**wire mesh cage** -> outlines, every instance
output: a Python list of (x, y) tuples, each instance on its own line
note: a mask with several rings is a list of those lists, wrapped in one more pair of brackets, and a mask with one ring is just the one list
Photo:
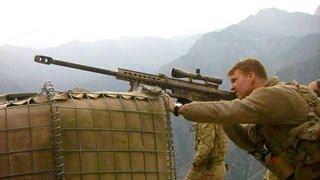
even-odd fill
[(0, 109), (0, 179), (106, 179), (110, 180), (131, 179), (154, 179), (158, 180), (167, 179), (175, 179), (174, 154), (170, 119), (161, 98), (137, 93), (91, 93), (54, 92), (53, 96), (41, 94), (16, 102), (9, 102), (3, 103)]

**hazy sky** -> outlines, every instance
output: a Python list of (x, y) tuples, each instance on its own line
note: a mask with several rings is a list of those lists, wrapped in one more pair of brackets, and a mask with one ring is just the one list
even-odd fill
[(0, 0), (0, 45), (7, 44), (23, 46), (38, 47), (55, 46), (70, 41), (92, 41), (115, 38), (123, 36), (128, 37), (155, 36), (165, 38), (182, 35), (207, 32), (226, 27), (232, 24), (235, 24), (244, 19), (249, 15), (257, 13), (260, 9), (273, 7), (285, 10), (291, 12), (298, 11), (313, 14), (316, 8), (320, 4), (320, 0), (223, 0), (221, 1), (209, 0), (111, 0), (26, 0)]

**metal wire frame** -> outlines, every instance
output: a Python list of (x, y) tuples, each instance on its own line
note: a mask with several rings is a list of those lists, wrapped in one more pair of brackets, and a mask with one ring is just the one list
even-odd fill
[[(163, 173), (168, 173), (168, 171), (166, 170), (132, 170), (128, 171), (124, 170), (115, 170), (111, 171), (100, 171), (100, 173), (117, 173), (115, 174), (124, 173), (131, 173), (129, 174), (138, 173), (158, 173), (156, 174)], [(82, 174), (97, 174), (97, 171), (90, 172), (86, 172), (80, 171), (82, 172), (68, 172), (64, 173), (67, 175)]]
[(45, 174), (52, 173), (55, 171), (53, 170), (43, 170), (41, 171), (34, 171), (30, 172), (18, 173), (13, 173), (5, 176), (1, 176), (0, 179), (6, 179), (15, 177), (24, 176), (33, 175), (32, 178), (33, 179), (34, 179), (34, 175), (38, 175), (42, 173), (47, 173)]
[[(127, 132), (126, 135), (127, 133), (127, 143), (128, 143), (127, 145), (129, 150), (131, 150), (130, 143), (129, 134), (128, 130), (129, 131), (128, 122), (128, 116), (126, 110), (127, 110), (126, 106), (124, 106), (122, 97), (120, 96), (119, 95), (120, 99), (119, 97), (120, 104), (122, 108), (124, 111), (125, 120)], [(132, 162), (131, 153), (129, 153), (130, 169), (130, 170), (134, 169), (132, 167)], [(131, 174), (131, 179), (133, 179), (133, 174), (131, 171), (130, 176)]]
[[(34, 153), (38, 151), (42, 151), (46, 150), (47, 151), (51, 151), (53, 147), (52, 146), (40, 148), (33, 148), (33, 140), (32, 135), (33, 129), (37, 128), (46, 127), (50, 127), (53, 125), (51, 124), (47, 124), (36, 126), (32, 126), (31, 124), (30, 109), (32, 106), (44, 105), (42, 104), (37, 104), (39, 105), (32, 104), (28, 101), (26, 106), (20, 106), (22, 107), (16, 106), (12, 107), (4, 108), (5, 118), (5, 129), (0, 129), (0, 132), (5, 132), (6, 144), (6, 152), (4, 152), (0, 153), (0, 155), (6, 155), (7, 161), (8, 175), (2, 176), (1, 175), (0, 179), (6, 179), (12, 177), (30, 175), (44, 173), (53, 173), (54, 169), (50, 170), (46, 170), (38, 171), (35, 170)], [(10, 154), (14, 154), (16, 153), (30, 153), (31, 159), (31, 169), (32, 171), (21, 173), (12, 173), (9, 157)], [(12, 128), (8, 129), (8, 113), (7, 111), (13, 108), (24, 108), (27, 107), (28, 115), (28, 127)], [(23, 130), (25, 129), (29, 131), (29, 149), (12, 151), (9, 148), (9, 132)], [(34, 176), (32, 176), (32, 179), (34, 179)]]
[[(6, 136), (6, 151), (9, 152), (9, 138), (8, 131), (6, 131), (5, 136)], [(7, 110), (5, 107), (5, 126), (6, 130), (8, 129), (8, 119), (7, 114)], [(10, 175), (11, 173), (11, 168), (9, 160), (9, 156), (8, 155), (6, 156), (7, 160), (7, 169), (8, 167), (7, 171), (9, 172)]]
[[(29, 130), (30, 144), (29, 142), (30, 150), (33, 146), (33, 143), (32, 138), (33, 140), (32, 136), (31, 125), (30, 108), (29, 103), (30, 105), (30, 100), (27, 101), (28, 113), (28, 118)], [(34, 163), (35, 165), (34, 158), (34, 153), (31, 153), (31, 157), (32, 159), (31, 161), (32, 171), (35, 171)], [(35, 178), (33, 175), (32, 179), (34, 180)]]
[[(138, 111), (133, 111), (125, 110), (122, 102), (122, 106), (124, 110), (102, 109), (108, 111), (109, 118), (110, 128), (97, 128), (94, 123), (94, 128), (81, 128), (80, 129), (76, 111), (79, 109), (86, 109), (77, 107), (76, 106), (72, 96), (68, 96), (73, 100), (74, 104), (75, 113), (76, 123), (76, 128), (61, 128), (62, 131), (75, 130), (77, 131), (79, 149), (72, 152), (79, 152), (80, 167), (81, 165), (81, 152), (97, 152), (97, 161), (99, 158), (98, 156), (99, 152), (112, 152), (114, 160), (114, 167), (117, 167), (115, 159), (115, 152), (129, 152), (129, 156), (131, 152), (142, 152), (144, 160), (144, 170), (135, 170), (127, 171), (116, 170), (112, 171), (101, 171), (100, 167), (98, 167), (98, 171), (92, 172), (83, 172), (81, 166), (81, 172), (64, 172), (65, 175), (74, 174), (81, 174), (81, 179), (83, 174), (110, 173), (130, 173), (132, 179), (133, 173), (144, 173), (146, 178), (147, 173), (157, 173), (159, 178), (159, 173), (169, 173), (174, 174), (171, 169), (167, 170), (159, 170), (158, 163), (158, 158), (157, 161), (157, 170), (147, 170), (145, 160), (145, 153), (155, 153), (157, 159), (159, 153), (169, 153), (169, 151), (160, 151), (157, 147), (156, 134), (168, 134), (171, 132), (163, 131), (155, 131), (154, 115), (158, 114), (160, 115), (164, 115), (164, 113), (151, 112), (141, 111), (140, 109), (138, 100), (134, 97)], [(141, 132), (142, 141), (144, 144), (143, 137), (143, 133), (153, 133), (156, 149), (155, 151), (145, 150), (125, 150), (115, 149), (114, 142), (112, 144), (113, 149), (98, 149), (98, 143), (95, 132), (96, 150), (82, 149), (80, 139), (79, 132), (84, 130), (89, 131), (110, 131), (112, 135), (114, 131), (122, 131), (127, 132), (127, 138), (130, 132)], [(133, 112), (139, 114), (140, 130), (134, 130), (128, 128), (128, 119), (126, 116), (126, 129), (113, 129), (111, 125), (111, 117), (110, 113), (111, 111), (128, 112)], [(53, 147), (47, 147), (22, 151), (9, 151), (8, 144), (8, 131), (24, 129), (28, 129), (32, 135), (31, 129), (39, 127), (51, 126), (49, 125), (31, 126), (30, 113), (29, 113), (29, 127), (22, 128), (8, 129), (7, 116), (6, 119), (6, 129), (1, 131), (6, 131), (7, 147), (7, 152), (0, 154), (8, 154), (20, 152), (31, 152), (43, 150), (48, 150)], [(142, 126), (142, 122), (141, 115), (145, 113), (152, 114), (153, 127), (153, 131), (149, 131), (143, 130)], [(10, 174), (4, 178), (10, 177), (41, 173), (54, 172), (49, 170), (41, 171), (34, 171), (34, 165), (32, 165), (33, 172), (29, 172), (17, 174)], [(32, 136), (30, 136), (30, 146), (32, 146)], [(69, 108), (67, 107), (61, 107), (56, 106), (56, 110), (58, 111), (58, 108)], [(108, 106), (108, 102), (104, 94), (103, 96)], [(92, 110), (92, 112), (98, 108), (87, 108)], [(63, 150), (63, 152), (70, 152), (73, 150)], [(128, 146), (130, 149), (130, 141), (128, 138)], [(30, 112), (30, 107), (28, 108), (28, 112)], [(8, 162), (9, 166), (9, 158), (7, 156)], [(33, 155), (31, 160), (34, 161)], [(92, 103), (89, 97), (87, 96), (91, 103)], [(28, 106), (33, 105), (28, 103)], [(120, 101), (124, 101), (121, 98)], [(112, 136), (112, 142), (114, 139)], [(152, 103), (149, 99), (147, 100)], [(130, 158), (130, 163), (132, 162)], [(151, 108), (154, 109), (154, 107)], [(117, 174), (116, 177), (117, 180)]]
[[(139, 117), (140, 131), (141, 131), (140, 134), (142, 142), (142, 146), (144, 147), (145, 146), (144, 143), (143, 128), (142, 123), (143, 123), (141, 115), (141, 113), (139, 113)], [(146, 161), (145, 152), (143, 152), (143, 163), (145, 171), (147, 169), (146, 165)], [(140, 111), (140, 106), (136, 97), (134, 97), (134, 101), (138, 111)], [(147, 180), (147, 172), (144, 173), (145, 177), (145, 180)]]
[[(85, 95), (90, 103), (92, 110), (92, 117), (93, 125), (94, 129), (96, 129), (95, 120), (94, 111), (94, 107), (92, 102), (90, 98), (86, 93)], [(98, 171), (99, 176), (98, 176), (100, 180), (101, 178), (101, 172), (99, 160), (99, 154), (98, 152), (96, 153), (97, 157)], [(97, 134), (95, 130), (94, 137), (95, 135), (95, 140), (96, 150), (98, 150), (98, 145)]]
[[(34, 179), (36, 174), (42, 173), (55, 172), (56, 179), (63, 179), (63, 156), (61, 134), (61, 129), (59, 121), (60, 121), (59, 116), (59, 112), (57, 112), (57, 106), (55, 102), (50, 99), (50, 97), (54, 96), (54, 91), (53, 87), (50, 82), (46, 82), (43, 87), (43, 91), (47, 93), (51, 114), (51, 120), (52, 120), (51, 124), (40, 125), (36, 126), (32, 126), (31, 119), (30, 107), (35, 106), (39, 106), (37, 105), (30, 104), (30, 98), (27, 102), (27, 106), (16, 106), (13, 108), (27, 107), (28, 125), (27, 127), (14, 128), (8, 129), (8, 115), (7, 110), (11, 108), (11, 107), (4, 108), (5, 118), (5, 130), (1, 129), (0, 132), (5, 132), (6, 144), (6, 152), (0, 153), (0, 155), (6, 155), (7, 161), (8, 175), (2, 176), (1, 175), (0, 179), (14, 177), (19, 176), (34, 175), (30, 178)], [(53, 142), (53, 146), (38, 148), (33, 148), (33, 141), (32, 134), (34, 128), (39, 128), (41, 127), (52, 127)], [(12, 173), (9, 157), (10, 154), (14, 154), (17, 153), (28, 153), (31, 158), (30, 165), (31, 163), (31, 171), (20, 173)], [(51, 169), (39, 171), (35, 171), (35, 164), (34, 153), (38, 151), (49, 151), (54, 150), (55, 165), (55, 169)], [(8, 133), (14, 131), (18, 131), (28, 129), (28, 134), (29, 140), (28, 144), (29, 148), (22, 150), (11, 151), (9, 148), (9, 137)]]
[[(157, 142), (156, 134), (154, 132), (153, 135), (155, 144), (155, 148), (156, 150), (158, 149)], [(159, 170), (159, 165), (158, 154), (156, 151), (156, 169)], [(155, 129), (155, 125), (154, 114), (152, 114), (152, 119), (153, 131), (157, 130)], [(147, 98), (148, 102), (153, 106), (151, 106), (152, 108), (152, 112), (154, 112), (154, 106), (152, 102), (148, 99)], [(159, 180), (159, 178), (160, 174), (158, 172), (157, 175), (158, 173), (157, 178)]]
[[(77, 114), (78, 107), (77, 109), (76, 104), (74, 98), (69, 94), (70, 99), (73, 101), (74, 108), (73, 108), (75, 113), (76, 129), (75, 129), (77, 133), (77, 140), (79, 151), (78, 149), (79, 155), (79, 167), (82, 172), (82, 148), (80, 138), (79, 125), (79, 121), (77, 117), (78, 112)], [(81, 180), (83, 179), (83, 178), (82, 174), (80, 177)], [(64, 127), (63, 130), (65, 131)]]
[[(150, 114), (165, 115), (165, 113), (155, 112), (142, 111), (140, 110), (141, 111), (137, 110), (127, 110), (127, 113), (137, 113), (146, 114)], [(74, 107), (62, 106), (63, 105), (59, 106), (59, 108), (70, 109), (85, 109), (90, 110), (93, 108), (81, 107)], [(98, 108), (94, 108), (94, 110), (103, 110), (113, 112), (124, 112), (124, 110), (110, 109)]]
[[(113, 153), (112, 151), (113, 156), (114, 168), (118, 166), (117, 165), (115, 158), (115, 153), (114, 149), (115, 151), (114, 138), (114, 134), (112, 130), (111, 132), (111, 141), (112, 147)], [(104, 101), (108, 109), (110, 108), (109, 104), (105, 95), (103, 94), (102, 94)], [(109, 126), (110, 127), (112, 127), (112, 124), (110, 111), (106, 111), (108, 112)], [(115, 175), (115, 179), (117, 180), (118, 179), (117, 175)]]
[[(94, 132), (103, 131), (110, 131), (112, 138), (112, 149), (100, 149), (96, 148), (96, 150), (79, 148), (79, 150), (64, 150), (64, 152), (96, 152), (98, 157), (99, 152), (112, 152), (114, 161), (114, 167), (118, 167), (115, 160), (115, 152), (125, 152), (129, 153), (130, 167), (131, 171), (122, 171), (118, 170), (110, 171), (101, 171), (98, 167), (98, 171), (90, 172), (83, 172), (85, 171), (77, 172), (65, 172), (65, 174), (80, 174), (80, 176), (90, 173), (92, 174), (97, 173), (101, 174), (102, 173), (109, 173), (113, 172), (117, 174), (118, 173), (130, 173), (131, 179), (132, 179), (134, 173), (140, 173), (142, 172), (146, 174), (149, 173), (157, 173), (159, 179), (159, 173), (169, 173), (170, 175), (171, 170), (167, 170), (165, 171), (159, 170), (158, 164), (158, 160), (156, 160), (157, 170), (151, 171), (146, 169), (146, 163), (144, 163), (144, 171), (140, 170), (138, 171), (132, 170), (132, 162), (130, 157), (132, 152), (139, 152), (143, 153), (143, 157), (145, 162), (145, 153), (155, 153), (158, 159), (158, 153), (163, 153), (170, 154), (169, 151), (161, 151), (156, 147), (154, 151), (148, 150), (134, 150), (130, 149), (130, 145), (129, 132), (140, 132), (141, 134), (146, 133), (150, 133), (154, 134), (154, 139), (155, 145), (157, 147), (156, 134), (168, 134), (167, 130), (163, 131), (155, 131), (155, 124), (153, 121), (153, 130), (151, 131), (143, 130), (141, 126), (140, 130), (129, 129), (128, 122), (128, 117), (129, 116), (125, 115), (126, 125), (126, 129), (116, 129), (112, 128), (112, 121), (111, 117), (110, 112), (121, 112), (125, 114), (130, 112), (131, 113), (139, 113), (139, 121), (142, 122), (141, 115), (145, 113), (148, 114), (152, 114), (152, 119), (154, 122), (154, 115), (166, 115), (163, 113), (141, 111), (139, 107), (137, 107), (138, 111), (127, 110), (124, 104), (123, 99), (119, 99), (122, 110), (113, 110), (109, 108), (110, 106), (108, 102), (106, 96), (102, 95), (104, 98), (108, 109), (102, 108), (89, 108), (77, 107), (75, 106), (71, 109), (75, 109), (75, 111), (82, 109), (95, 110), (104, 110), (108, 112), (110, 126), (111, 128), (96, 128), (98, 127), (90, 128), (82, 128), (77, 125), (76, 124), (76, 128), (61, 128), (65, 131), (70, 131), (75, 130), (79, 132), (84, 130), (87, 131), (96, 131)], [(124, 150), (125, 149), (115, 149), (114, 138), (113, 132), (126, 132), (127, 136), (128, 149)], [(69, 107), (64, 107), (60, 106), (60, 108), (71, 108)], [(97, 140), (96, 141), (96, 147), (98, 147)], [(153, 101), (148, 100), (150, 104)], [(79, 140), (78, 142), (79, 146), (81, 145)], [(90, 102), (92, 106), (94, 102)], [(136, 99), (135, 102), (139, 103)], [(91, 98), (88, 95), (87, 98)], [(118, 177), (116, 174), (116, 180)], [(142, 123), (139, 124), (142, 125)]]

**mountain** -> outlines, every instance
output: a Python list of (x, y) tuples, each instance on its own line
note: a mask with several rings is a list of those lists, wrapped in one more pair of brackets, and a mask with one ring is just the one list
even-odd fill
[(88, 43), (78, 42), (71, 42), (67, 44), (54, 48), (50, 48), (42, 51), (43, 53), (64, 59), (73, 59), (78, 61), (81, 63), (89, 63), (99, 67), (108, 68), (118, 68), (116, 67), (129, 68), (139, 70), (148, 67), (149, 71), (156, 71), (158, 66), (167, 63), (172, 59), (180, 55), (179, 52), (180, 51), (179, 46), (177, 46), (176, 42), (167, 39), (152, 37), (145, 37), (141, 38), (123, 38), (115, 40), (107, 40), (95, 42)]
[(194, 147), (194, 133), (191, 131), (193, 123), (188, 121), (184, 121), (182, 117), (172, 117), (173, 131), (174, 140), (175, 154), (177, 179), (182, 179), (186, 176), (185, 175), (188, 170), (192, 165), (192, 161), (195, 153), (194, 149), (191, 147)]
[(187, 36), (178, 38), (166, 39), (153, 37), (133, 38), (123, 38), (116, 40), (107, 40), (95, 42), (72, 42), (56, 47), (37, 50), (29, 48), (10, 46), (0, 46), (0, 82), (2, 85), (0, 92), (5, 93), (13, 93), (31, 91), (40, 91), (44, 81), (49, 80), (53, 83), (55, 88), (61, 90), (70, 89), (81, 86), (93, 90), (103, 90), (124, 91), (128, 90), (128, 82), (119, 81), (112, 77), (57, 66), (53, 65), (47, 66), (33, 62), (34, 55), (39, 54), (50, 56), (56, 59), (70, 61), (100, 68), (105, 68), (111, 70), (116, 71), (118, 67), (151, 73), (155, 73), (161, 65), (165, 64), (176, 58), (186, 52), (199, 35)]
[(299, 12), (289, 13), (285, 11), (273, 8), (269, 8), (271, 9), (266, 9), (260, 10), (257, 14), (253, 16), (249, 16), (248, 18), (238, 24), (242, 27), (257, 32), (262, 32), (275, 34), (284, 35), (299, 36), (303, 36), (309, 34), (320, 32), (319, 17), (315, 15), (312, 15)]
[(276, 73), (276, 74), (281, 80), (286, 82), (289, 81), (295, 80), (302, 84), (307, 84), (319, 78), (320, 78), (320, 49), (318, 49), (318, 50), (314, 52), (309, 56), (305, 57), (303, 62), (299, 62), (291, 65), (287, 67), (283, 68)]
[[(17, 47), (13, 46), (6, 45), (0, 47), (0, 80), (1, 86), (0, 93), (11, 93), (31, 91), (39, 91), (40, 87), (38, 80), (42, 70), (35, 71), (36, 67), (35, 63), (31, 63), (33, 58), (34, 50), (30, 48)], [(38, 87), (30, 89), (31, 85), (32, 86)]]
[[(271, 74), (274, 74), (278, 69), (279, 57), (283, 57), (284, 52), (289, 51), (292, 46), (298, 42), (300, 38), (304, 36), (308, 33), (320, 33), (320, 23), (317, 16), (301, 13), (288, 13), (288, 12), (276, 9), (267, 9), (259, 11), (256, 15), (250, 16), (245, 20), (238, 24), (230, 26), (219, 32), (211, 32), (203, 35), (190, 49), (187, 53), (164, 66), (160, 68), (160, 72), (166, 73), (168, 74), (173, 67), (182, 68), (191, 71), (199, 67), (203, 73), (208, 75), (221, 77), (226, 80), (225, 73), (230, 66), (240, 59), (248, 56), (257, 57), (268, 67), (267, 71)], [(288, 21), (287, 24), (281, 25), (284, 20)], [(227, 87), (225, 83), (222, 87)], [(294, 25), (299, 23), (299, 26)], [(288, 26), (291, 28), (284, 28)], [(311, 24), (307, 22), (313, 22)]]
[(313, 33), (315, 34), (310, 34), (303, 37), (299, 39), (294, 43), (290, 46), (290, 48), (285, 51), (277, 57), (277, 61), (275, 62), (276, 66), (273, 66), (277, 72), (278, 71), (286, 67), (288, 67), (294, 64), (305, 62), (307, 62), (313, 59), (319, 58), (320, 44), (320, 33)]
[[(197, 40), (200, 39), (203, 34), (196, 34), (194, 35), (188, 35), (178, 36), (170, 38), (169, 39), (175, 42), (180, 48), (179, 53), (180, 51), (180, 55), (182, 55), (189, 51), (190, 47), (192, 47)], [(170, 62), (172, 60), (171, 58)]]
[[(176, 67), (192, 71), (197, 68), (200, 68), (203, 74), (220, 77), (226, 80), (225, 72), (226, 72), (228, 68), (238, 60), (242, 58), (250, 56), (257, 57), (268, 66), (276, 66), (277, 57), (283, 53), (283, 51), (287, 51), (292, 45), (298, 41), (299, 37), (295, 36), (287, 36), (272, 34), (270, 34), (248, 30), (238, 25), (233, 25), (220, 32), (216, 32), (208, 33), (202, 36), (189, 51), (188, 53), (176, 59), (170, 63), (160, 68), (160, 72), (169, 73), (173, 67)], [(268, 72), (273, 74), (273, 67)], [(226, 84), (222, 87), (226, 88)]]

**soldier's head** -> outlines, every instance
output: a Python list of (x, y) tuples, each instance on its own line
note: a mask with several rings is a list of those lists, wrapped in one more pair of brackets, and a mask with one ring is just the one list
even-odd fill
[(231, 83), (231, 90), (235, 92), (237, 97), (240, 99), (242, 99), (249, 95), (254, 90), (260, 87), (263, 87), (266, 81), (267, 81), (267, 77), (266, 72), (263, 65), (260, 62), (260, 61), (255, 58), (247, 58), (235, 64), (227, 73), (230, 79)]

